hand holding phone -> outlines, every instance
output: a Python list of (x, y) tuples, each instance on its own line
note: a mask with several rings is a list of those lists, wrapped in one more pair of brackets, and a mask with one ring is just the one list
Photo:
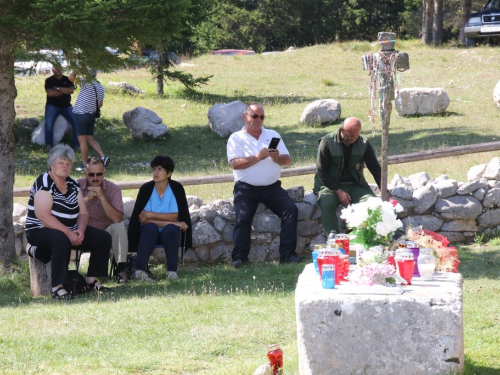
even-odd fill
[(269, 149), (277, 149), (279, 143), (281, 139), (276, 137), (273, 137), (270, 142), (268, 148)]

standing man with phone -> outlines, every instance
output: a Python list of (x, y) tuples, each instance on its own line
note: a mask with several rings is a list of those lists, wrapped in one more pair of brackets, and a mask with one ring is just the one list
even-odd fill
[(281, 227), (279, 251), (280, 255), (280, 263), (296, 263), (302, 261), (295, 253), (297, 241), (297, 223), (298, 209), (287, 193), (281, 186), (280, 175), (282, 166), (290, 166), (291, 160), (287, 148), (282, 140), (278, 142), (276, 148), (269, 148), (272, 138), (282, 138), (276, 131), (265, 129), (263, 123), (265, 118), (263, 105), (259, 103), (249, 103), (245, 109), (243, 116), (246, 125), (239, 131), (232, 134), (229, 138), (227, 145), (227, 152), (228, 160), (232, 167), (235, 181), (234, 192), (234, 205), (236, 217), (236, 223), (233, 236), (234, 247), (232, 252), (233, 266), (239, 267), (247, 263), (251, 245), (250, 237), (252, 221), (259, 203), (263, 203), (281, 219)]

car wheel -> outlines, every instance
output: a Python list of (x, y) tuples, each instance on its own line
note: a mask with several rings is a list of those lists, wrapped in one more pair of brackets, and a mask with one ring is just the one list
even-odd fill
[(465, 44), (466, 48), (475, 47), (475, 41), (474, 39), (470, 39), (466, 37), (465, 40)]

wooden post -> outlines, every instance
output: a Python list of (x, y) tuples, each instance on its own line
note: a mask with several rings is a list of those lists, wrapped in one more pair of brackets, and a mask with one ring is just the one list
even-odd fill
[(29, 257), (30, 278), (30, 282), (31, 292), (33, 296), (37, 296), (51, 294), (52, 289), (51, 284), (51, 262), (46, 264), (39, 260)]

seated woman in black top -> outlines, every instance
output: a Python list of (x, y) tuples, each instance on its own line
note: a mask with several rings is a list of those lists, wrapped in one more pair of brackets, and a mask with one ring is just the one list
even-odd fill
[(75, 156), (73, 151), (69, 146), (60, 144), (54, 147), (50, 152), (47, 163), (50, 170), (39, 176), (32, 187), (28, 204), (28, 214), (26, 220), (26, 236), (31, 247), (29, 252), (31, 256), (46, 263), (52, 261), (51, 267), (52, 275), (52, 297), (56, 299), (70, 299), (71, 295), (64, 289), (63, 285), (66, 281), (71, 249), (78, 249), (91, 252), (86, 280), (90, 290), (105, 292), (111, 290), (105, 287), (98, 281), (96, 277), (106, 277), (111, 244), (111, 236), (107, 232), (88, 226), (88, 215), (85, 203), (77, 182), (69, 176)]
[[(172, 279), (177, 279), (177, 261), (179, 246), (186, 248), (192, 248), (191, 221), (186, 196), (183, 186), (178, 182), (170, 179), (174, 169), (174, 161), (169, 156), (157, 156), (150, 162), (153, 180), (142, 185), (139, 191), (128, 228), (129, 252), (137, 252), (137, 258), (135, 266), (136, 270), (135, 279), (151, 282), (154, 281), (144, 272), (155, 245), (163, 245), (167, 261), (167, 278)], [(181, 231), (185, 232), (181, 239)]]

